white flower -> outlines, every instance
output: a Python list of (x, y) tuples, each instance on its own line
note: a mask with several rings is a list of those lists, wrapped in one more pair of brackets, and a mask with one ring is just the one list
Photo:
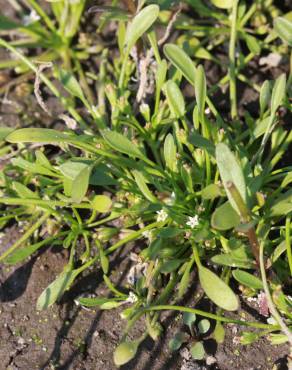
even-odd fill
[(137, 302), (138, 299), (136, 295), (132, 292), (130, 292), (128, 297), (126, 301), (126, 302), (133, 303)]
[(147, 230), (142, 233), (142, 234), (145, 238), (150, 240), (152, 236), (152, 234), (150, 230)]
[(193, 216), (195, 217), (188, 217), (188, 221), (187, 221), (186, 225), (190, 226), (192, 229), (199, 225), (199, 219), (198, 215)]
[(157, 222), (164, 222), (168, 217), (168, 216), (167, 212), (163, 209), (160, 209), (162, 210), (156, 212), (157, 214)]
[(29, 15), (25, 15), (23, 19), (24, 23), (25, 27), (26, 26), (33, 23), (38, 22), (36, 21), (40, 20), (40, 16), (37, 14), (35, 10), (32, 10)]

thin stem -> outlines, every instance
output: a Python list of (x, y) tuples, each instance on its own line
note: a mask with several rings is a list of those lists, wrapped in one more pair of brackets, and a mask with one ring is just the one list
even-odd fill
[(257, 328), (266, 329), (279, 330), (279, 326), (277, 325), (273, 325), (256, 322), (251, 322), (233, 319), (221, 316), (200, 310), (182, 306), (172, 305), (161, 305), (157, 306), (151, 306), (143, 308), (143, 312), (153, 311), (172, 310), (184, 312), (188, 312), (196, 314), (205, 317), (216, 320), (221, 322), (234, 323), (239, 325), (252, 327)]
[(231, 112), (231, 116), (234, 120), (237, 116), (237, 103), (236, 80), (236, 64), (235, 66), (236, 60), (235, 56), (236, 48), (236, 44), (237, 22), (237, 12), (238, 0), (234, 0), (233, 3), (231, 17), (231, 31), (230, 35), (229, 54), (229, 68), (230, 88), (230, 92)]
[(288, 340), (292, 346), (292, 335), (289, 329), (286, 325), (285, 323), (278, 312), (273, 302), (269, 289), (266, 276), (264, 261), (264, 243), (260, 243), (260, 254), (259, 258), (261, 275), (262, 279), (263, 286), (267, 301), (268, 306), (271, 313), (279, 325), (283, 333), (287, 336)]

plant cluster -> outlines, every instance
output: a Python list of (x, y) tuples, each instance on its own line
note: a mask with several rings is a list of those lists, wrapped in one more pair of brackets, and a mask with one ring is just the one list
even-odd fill
[[(105, 48), (100, 54), (99, 75), (84, 71), (82, 64), (96, 49), (77, 38), (85, 1), (58, 0), (50, 3), (54, 20), (33, 0), (28, 0), (38, 19), (31, 24), (23, 25), (1, 16), (0, 27), (4, 34), (0, 44), (14, 55), (13, 65), (18, 73), (35, 73), (35, 94), (42, 108), (50, 113), (40, 89), (42, 83), (64, 104), (67, 114), (62, 116), (67, 128), (63, 131), (44, 128), (0, 128), (0, 154), (7, 159), (0, 174), (1, 208), (0, 224), (3, 229), (11, 220), (25, 223), (25, 232), (0, 258), (7, 265), (23, 262), (46, 245), (58, 245), (69, 250), (68, 262), (58, 277), (43, 291), (37, 302), (37, 310), (46, 309), (56, 302), (83, 272), (91, 266), (100, 266), (109, 294), (103, 297), (79, 297), (80, 305), (105, 309), (123, 308), (120, 315), (126, 322), (124, 335), (114, 354), (114, 363), (119, 366), (133, 359), (140, 343), (149, 335), (156, 341), (161, 334), (160, 312), (164, 310), (181, 311), (189, 333), (177, 333), (169, 345), (175, 351), (192, 337), (191, 355), (196, 359), (204, 359), (203, 335), (211, 333), (218, 342), (224, 341), (224, 322), (257, 329), (242, 332), (241, 343), (248, 344), (265, 335), (274, 344), (292, 342), (292, 300), (287, 288), (292, 274), (291, 230), (292, 192), (290, 186), (292, 179), (291, 165), (285, 159), (292, 141), (292, 134), (284, 124), (284, 113), (290, 110), (291, 75), (281, 74), (275, 81), (265, 80), (260, 87), (244, 75), (251, 61), (267, 51), (288, 55), (292, 40), (291, 12), (282, 16), (271, 1), (256, 1), (250, 6), (242, 0), (185, 1), (182, 8), (170, 10), (169, 2), (125, 1), (126, 7), (121, 8), (115, 0), (111, 6), (96, 6), (88, 11), (102, 13), (100, 29), (115, 21), (118, 55)], [(226, 315), (226, 311), (236, 311), (240, 308), (238, 292), (251, 298), (263, 291), (271, 317), (268, 323), (243, 321)], [(139, 245), (131, 255), (133, 263), (124, 286), (119, 288), (113, 283), (111, 264), (116, 251), (137, 240)], [(259, 92), (258, 115), (254, 116), (238, 105), (238, 81)], [(208, 86), (203, 64), (206, 59), (219, 66), (222, 73), (216, 85)], [(193, 308), (179, 304), (195, 279), (201, 286)], [(214, 100), (214, 93), (228, 87), (230, 114), (220, 111)], [(141, 316), (145, 318), (145, 334), (133, 341), (128, 340), (129, 332)], [(205, 296), (211, 301), (211, 311), (205, 311), (197, 308)], [(21, 50), (37, 47), (43, 50), (41, 55), (27, 56)], [(8, 39), (10, 30), (17, 30), (23, 37), (16, 41)], [(192, 7), (199, 19), (192, 18), (182, 10), (184, 6)], [(225, 63), (221, 61), (215, 50), (226, 48)], [(46, 62), (59, 61), (45, 70), (36, 61)], [(52, 80), (58, 80), (68, 93), (65, 97)], [(97, 83), (97, 98), (93, 93), (88, 79)], [(185, 90), (192, 86), (195, 99), (186, 97)], [(13, 66), (10, 61), (0, 61), (0, 67), (5, 68)], [(178, 37), (170, 43), (168, 39), (174, 29)], [(157, 24), (164, 29), (163, 37), (158, 37)]]

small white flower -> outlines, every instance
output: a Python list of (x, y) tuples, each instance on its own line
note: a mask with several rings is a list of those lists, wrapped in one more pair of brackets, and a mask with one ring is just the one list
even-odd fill
[(147, 239), (151, 239), (152, 235), (151, 231), (149, 230), (147, 230), (143, 232), (142, 235)]
[(188, 217), (188, 221), (187, 221), (186, 225), (190, 226), (192, 229), (199, 225), (199, 219), (198, 215), (196, 215), (192, 217)]
[(267, 323), (271, 325), (276, 325), (277, 323), (277, 322), (273, 317), (269, 317), (268, 319), (267, 317)]
[(163, 209), (160, 209), (162, 210), (156, 212), (157, 214), (157, 222), (164, 222), (168, 217), (168, 216), (167, 212)]
[(138, 299), (136, 295), (132, 292), (130, 292), (128, 297), (126, 301), (126, 302), (133, 303), (137, 302)]
[(23, 19), (24, 23), (25, 27), (26, 26), (33, 23), (38, 22), (36, 21), (40, 20), (40, 16), (37, 14), (35, 10), (32, 10), (29, 15), (25, 15)]

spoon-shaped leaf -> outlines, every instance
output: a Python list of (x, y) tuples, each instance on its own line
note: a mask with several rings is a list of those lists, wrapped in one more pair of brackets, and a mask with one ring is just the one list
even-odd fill
[(159, 14), (159, 7), (156, 5), (149, 5), (141, 10), (134, 18), (130, 24), (127, 30), (125, 41), (127, 50), (131, 50), (134, 45), (141, 36), (150, 28), (157, 18)]
[(165, 84), (165, 92), (170, 109), (171, 112), (173, 117), (178, 118), (183, 117), (185, 113), (185, 104), (183, 96), (178, 86), (174, 81), (170, 80)]
[(169, 133), (166, 137), (165, 139), (164, 146), (164, 157), (166, 165), (171, 171), (176, 172), (177, 172), (177, 150), (172, 134)]
[(164, 53), (168, 59), (177, 69), (181, 71), (184, 76), (190, 83), (194, 85), (195, 81), (195, 79), (196, 69), (194, 64), (190, 58), (185, 52), (185, 51), (176, 45), (172, 44), (166, 44), (164, 47)]
[(216, 144), (216, 159), (221, 178), (229, 200), (232, 206), (237, 212), (240, 216), (240, 211), (238, 208), (237, 204), (228, 188), (227, 183), (233, 183), (237, 189), (241, 196), (243, 201), (246, 203), (246, 187), (243, 172), (240, 165), (235, 156), (231, 151), (226, 144), (222, 143)]
[(198, 360), (202, 360), (204, 358), (205, 354), (204, 346), (203, 346), (202, 342), (197, 342), (191, 347), (190, 352), (193, 359)]
[(125, 341), (118, 345), (114, 352), (114, 362), (116, 366), (121, 366), (125, 364), (135, 357), (138, 348), (139, 342), (140, 341)]
[(200, 265), (199, 270), (199, 277), (200, 283), (203, 289), (208, 297), (212, 301), (218, 306), (228, 311), (233, 311), (237, 310), (239, 306), (237, 297), (236, 296), (229, 286), (214, 273), (210, 270)]
[(240, 221), (240, 218), (236, 211), (233, 208), (230, 203), (231, 202), (225, 202), (225, 203), (221, 205), (216, 209), (212, 215), (211, 222), (212, 227), (218, 230), (228, 230), (235, 227), (239, 225)]
[(263, 285), (261, 280), (255, 276), (245, 271), (244, 271), (237, 269), (232, 272), (233, 277), (241, 284), (242, 284), (253, 289), (263, 289)]

